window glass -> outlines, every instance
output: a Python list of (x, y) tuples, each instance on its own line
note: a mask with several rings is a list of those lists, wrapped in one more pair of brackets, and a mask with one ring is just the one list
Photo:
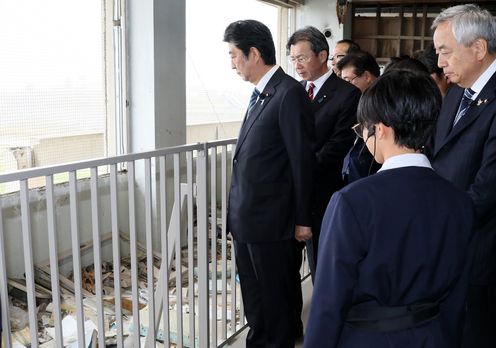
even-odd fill
[(224, 29), (232, 22), (242, 19), (254, 19), (260, 21), (269, 27), (278, 51), (278, 7), (265, 4), (255, 0), (236, 0), (235, 7), (232, 0), (217, 0), (213, 1), (195, 0), (187, 0), (186, 52), (187, 126), (192, 132), (188, 131), (188, 142), (200, 141), (236, 137), (254, 86), (250, 83), (242, 80), (231, 68), (227, 44), (223, 40)]
[(104, 30), (101, 0), (76, 1), (72, 0), (17, 0), (0, 2), (0, 70), (0, 173), (25, 168), (49, 165), (106, 156), (106, 129), (105, 80), (103, 40)]

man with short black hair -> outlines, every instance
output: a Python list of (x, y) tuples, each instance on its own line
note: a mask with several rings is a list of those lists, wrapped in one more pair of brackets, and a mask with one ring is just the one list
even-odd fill
[(311, 239), (311, 207), (313, 187), (313, 126), (310, 102), (302, 86), (275, 64), (275, 48), (270, 31), (264, 24), (254, 20), (244, 20), (231, 23), (225, 30), (224, 40), (228, 45), (232, 68), (245, 80), (251, 82), (255, 87), (241, 128), (233, 158), (232, 177), (228, 207), (228, 228), (234, 239), (237, 265), (245, 312), (250, 330), (246, 339), (246, 348), (261, 347), (294, 348), (295, 337), (294, 308), (295, 297), (294, 280), (295, 259), (294, 250), (294, 239), (305, 241)]
[[(341, 78), (346, 81), (351, 83), (361, 90), (362, 94), (380, 75), (380, 69), (374, 57), (368, 52), (360, 51), (348, 54), (337, 63), (337, 68), (341, 73)], [(345, 183), (350, 183), (354, 181), (370, 175), (376, 173), (380, 166), (377, 162), (375, 162), (373, 157), (367, 149), (362, 139), (357, 136), (353, 145), (347, 154), (343, 162), (343, 166), (342, 173)]]
[(370, 53), (361, 51), (348, 54), (337, 63), (337, 68), (341, 73), (341, 78), (354, 85), (361, 90), (362, 94), (374, 80), (380, 76), (380, 68), (375, 59)]

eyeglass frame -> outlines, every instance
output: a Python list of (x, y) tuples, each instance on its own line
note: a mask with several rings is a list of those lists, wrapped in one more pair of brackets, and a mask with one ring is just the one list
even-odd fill
[(355, 75), (355, 77), (352, 77), (354, 78), (348, 80), (344, 79), (346, 81), (350, 83), (351, 83), (357, 78), (362, 76), (364, 74), (362, 73), (360, 74)]
[(330, 61), (334, 61), (335, 59), (340, 60), (346, 56), (346, 54), (336, 54), (338, 55), (333, 56), (335, 55), (330, 55), (329, 58)]
[(289, 56), (287, 57), (289, 62), (292, 64), (296, 64), (296, 63), (300, 64), (304, 64), (309, 62), (310, 61), (312, 57), (309, 57), (305, 55), (302, 54), (295, 57)]
[(359, 123), (358, 123), (351, 127), (351, 128), (359, 138), (363, 139), (363, 131), (365, 127), (363, 124)]

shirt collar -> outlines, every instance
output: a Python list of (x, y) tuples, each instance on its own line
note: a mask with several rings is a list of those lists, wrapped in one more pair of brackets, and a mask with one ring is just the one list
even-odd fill
[(311, 82), (314, 84), (313, 94), (315, 97), (318, 93), (320, 89), (332, 73), (333, 72), (332, 69), (329, 69), (326, 73), (314, 81), (307, 81), (306, 88), (308, 92), (308, 87)]
[(414, 153), (410, 153), (404, 154), (394, 156), (387, 159), (383, 164), (379, 171), (383, 171), (386, 170), (412, 166), (415, 167), (423, 167), (432, 169), (431, 163), (428, 159), (424, 154)]
[(261, 93), (263, 92), (267, 84), (272, 77), (275, 73), (279, 67), (280, 66), (274, 65), (260, 80), (256, 86), (256, 89)]
[(482, 73), (476, 81), (471, 88), (475, 93), (472, 98), (474, 101), (485, 86), (489, 80), (496, 71), (496, 60), (494, 60), (490, 66)]

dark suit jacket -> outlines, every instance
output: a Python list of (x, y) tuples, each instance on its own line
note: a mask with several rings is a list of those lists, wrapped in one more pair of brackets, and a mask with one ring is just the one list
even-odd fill
[(445, 97), (437, 125), (432, 156), (432, 164), (437, 173), (452, 182), (459, 188), (468, 192), (475, 204), (477, 215), (479, 235), (478, 249), (474, 266), (474, 274), (473, 283), (478, 284), (496, 283), (496, 73), (491, 78), (466, 113), (452, 129), (452, 124), (464, 90), (456, 85), (450, 88)]
[(278, 241), (294, 238), (294, 225), (310, 226), (311, 212), (313, 169), (312, 135), (313, 125), (309, 101), (305, 91), (299, 83), (279, 68), (269, 81), (256, 104), (241, 128), (233, 159), (232, 179), (229, 198), (228, 217), (229, 228), (236, 241), (247, 243)]
[[(383, 171), (352, 183), (333, 195), (324, 217), (321, 233), (319, 259), (308, 327), (305, 336), (305, 347), (394, 348), (400, 347), (451, 348), (458, 346), (462, 331), (464, 306), (475, 239), (473, 230), (474, 210), (470, 197), (428, 168), (414, 167), (405, 167)], [(385, 333), (371, 333), (365, 330), (355, 329), (344, 321), (350, 307), (355, 304), (366, 303), (383, 306), (403, 306), (417, 303), (434, 302), (444, 297), (440, 305), (440, 314), (436, 319), (415, 328)]]
[(316, 143), (315, 151), (316, 155), (316, 172), (314, 210), (323, 214), (332, 194), (344, 186), (342, 175), (343, 160), (352, 145), (356, 136), (351, 128), (357, 122), (356, 115), (357, 106), (361, 95), (360, 90), (332, 73), (318, 92), (312, 103), (315, 121)]

